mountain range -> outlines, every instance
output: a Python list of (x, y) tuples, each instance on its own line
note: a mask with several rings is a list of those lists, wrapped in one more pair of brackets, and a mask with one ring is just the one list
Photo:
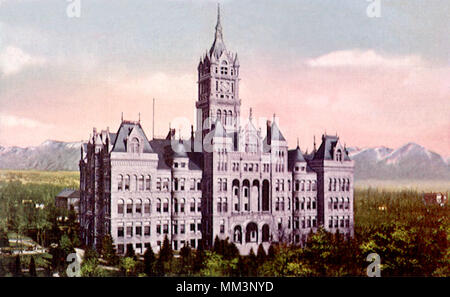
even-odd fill
[[(362, 180), (373, 179), (380, 180), (398, 180), (402, 179), (421, 180), (450, 180), (450, 158), (444, 158), (438, 154), (428, 150), (423, 146), (413, 143), (409, 143), (395, 149), (382, 146), (370, 148), (348, 148), (349, 155), (355, 162), (355, 180)], [(14, 169), (55, 170), (78, 171), (78, 164), (80, 156), (80, 152), (81, 142), (67, 142), (48, 140), (40, 145), (22, 148), (14, 146), (12, 147), (4, 147), (0, 146), (0, 169)]]

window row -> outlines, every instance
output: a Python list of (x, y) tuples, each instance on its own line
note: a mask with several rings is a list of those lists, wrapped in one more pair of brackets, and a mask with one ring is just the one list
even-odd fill
[(317, 206), (316, 198), (306, 198), (304, 197), (300, 199), (301, 198), (297, 197), (295, 199), (295, 207), (294, 209), (298, 211), (299, 210), (314, 210), (318, 207)]
[(221, 197), (217, 198), (217, 212), (221, 213), (222, 212), (228, 212), (228, 203), (227, 198), (219, 198)]
[(328, 191), (350, 191), (350, 180), (347, 178), (329, 178), (328, 185)]
[[(117, 207), (117, 214), (124, 214), (126, 211), (126, 214), (150, 214), (152, 209), (150, 199), (145, 199), (143, 202), (140, 198), (135, 201), (128, 199), (125, 205), (124, 199), (119, 199)], [(157, 198), (156, 203), (155, 211), (158, 213), (169, 213), (169, 198), (161, 199)], [(200, 198), (196, 200), (193, 198), (189, 200), (189, 205), (188, 205), (190, 213), (201, 212), (201, 202)], [(186, 201), (183, 197), (178, 203), (178, 199), (174, 199), (173, 210), (176, 213), (180, 212), (184, 214), (185, 210)]]
[(313, 228), (317, 227), (317, 221), (316, 217), (301, 217), (301, 219), (298, 217), (294, 217), (294, 228), (295, 230), (309, 228)]
[(349, 228), (350, 226), (350, 217), (345, 217), (347, 218), (341, 217), (340, 219), (337, 215), (336, 217), (329, 217), (329, 221), (328, 226), (330, 228)]
[[(124, 226), (117, 226), (117, 237), (120, 238), (138, 236), (138, 237), (143, 236), (151, 236), (151, 225), (148, 223), (143, 225), (140, 223), (134, 226), (130, 225)], [(200, 221), (192, 222), (187, 225), (184, 223), (179, 224), (175, 221), (172, 225), (172, 234), (186, 234), (187, 231), (191, 233), (201, 232), (201, 225)], [(167, 223), (162, 224), (158, 223), (156, 227), (155, 231), (157, 235), (165, 234), (169, 234), (169, 224)], [(188, 230), (185, 229), (188, 228)]]
[(295, 180), (295, 191), (316, 191), (317, 189), (317, 182), (314, 180)]
[(334, 198), (334, 199), (330, 197), (328, 200), (328, 209), (331, 210), (344, 210), (342, 209), (348, 210), (350, 205), (350, 198), (348, 197), (344, 199), (343, 197), (339, 199), (338, 197)]
[[(135, 175), (133, 177), (133, 190), (136, 191), (150, 191), (151, 189), (151, 179), (150, 175), (145, 176), (143, 175), (139, 176)], [(120, 191), (131, 191), (132, 187), (131, 186), (131, 179), (130, 175), (118, 175), (117, 180), (117, 190)]]
[[(124, 254), (125, 252), (125, 248), (128, 249), (134, 249), (137, 254), (142, 254), (144, 253), (146, 249), (150, 248), (151, 244), (150, 242), (146, 242), (143, 244), (144, 243), (126, 244), (127, 245), (122, 244), (118, 244), (117, 246), (117, 250), (118, 254)], [(200, 243), (201, 239), (192, 239), (188, 240), (173, 240), (172, 243), (173, 247), (171, 247), (175, 250), (178, 250), (186, 245), (188, 245), (193, 248), (195, 248), (200, 245)], [(156, 242), (158, 247), (161, 248), (162, 246), (162, 242), (163, 241), (159, 240)]]

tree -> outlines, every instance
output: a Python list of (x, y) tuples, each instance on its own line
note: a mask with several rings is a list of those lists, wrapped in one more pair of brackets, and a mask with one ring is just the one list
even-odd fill
[(147, 276), (150, 276), (154, 275), (154, 268), (156, 257), (150, 245), (146, 250), (144, 254), (144, 271)]
[(14, 274), (12, 274), (16, 277), (24, 275), (22, 274), (22, 270), (20, 257), (18, 254), (15, 259), (15, 261)]
[(253, 248), (251, 248), (248, 257), (247, 255), (247, 260), (248, 272), (248, 276), (256, 276), (257, 272), (258, 263), (257, 262), (257, 258), (253, 250)]
[(172, 262), (173, 256), (173, 251), (170, 243), (168, 239), (167, 234), (163, 240), (163, 244), (159, 252), (159, 255), (156, 264), (156, 269), (157, 275), (162, 276), (166, 274), (166, 272), (171, 271)]
[(126, 252), (125, 257), (127, 257), (135, 259), (136, 257), (135, 252), (133, 246), (133, 244), (127, 244), (127, 248)]
[(33, 256), (31, 256), (29, 267), (29, 272), (30, 276), (35, 277), (37, 276), (36, 269), (35, 261)]
[(195, 253), (195, 258), (193, 266), (193, 271), (196, 273), (202, 271), (200, 270), (204, 268), (205, 253), (203, 245), (203, 241), (200, 241), (200, 242), (197, 249)]
[(124, 270), (125, 276), (131, 276), (135, 275), (135, 269), (137, 262), (131, 257), (125, 257), (121, 259), (121, 263), (120, 265), (123, 272)]
[(159, 254), (159, 259), (160, 257), (163, 262), (169, 262), (172, 260), (173, 256), (173, 251), (170, 243), (168, 239), (167, 234), (164, 239), (162, 247)]
[(273, 244), (270, 244), (268, 251), (268, 259), (274, 259), (275, 257), (275, 248)]
[(261, 242), (258, 247), (257, 254), (257, 260), (258, 266), (262, 265), (266, 260), (267, 256), (262, 244)]
[(180, 249), (181, 265), (180, 274), (189, 274), (191, 271), (192, 255), (191, 257), (192, 251), (189, 245), (185, 245)]
[(110, 265), (115, 265), (118, 263), (118, 259), (113, 243), (112, 237), (108, 234), (103, 237), (102, 244), (102, 251), (101, 253), (103, 257), (107, 262)]

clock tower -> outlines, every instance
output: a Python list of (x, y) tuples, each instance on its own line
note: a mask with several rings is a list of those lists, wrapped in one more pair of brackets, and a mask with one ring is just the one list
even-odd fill
[(227, 51), (223, 39), (222, 29), (220, 17), (220, 7), (218, 7), (217, 22), (215, 29), (215, 37), (211, 48), (200, 59), (198, 67), (198, 101), (196, 102), (197, 116), (197, 137), (200, 136), (202, 140), (206, 134), (210, 131), (212, 125), (217, 121), (221, 122), (227, 133), (238, 131), (239, 127), (240, 106), (241, 102), (239, 98), (239, 62), (237, 54)]

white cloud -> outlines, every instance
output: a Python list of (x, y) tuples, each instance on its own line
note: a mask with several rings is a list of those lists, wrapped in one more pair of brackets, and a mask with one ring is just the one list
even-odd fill
[(11, 115), (1, 114), (0, 115), (0, 126), (3, 127), (13, 127), (34, 128), (49, 128), (53, 126), (43, 123), (27, 118), (19, 117)]
[(41, 65), (45, 63), (45, 59), (41, 57), (34, 57), (26, 53), (22, 49), (12, 46), (7, 46), (4, 50), (0, 52), (0, 71), (5, 75), (11, 75), (15, 74), (19, 72), (23, 69), (27, 67), (32, 66)]
[(373, 50), (367, 50), (365, 51), (356, 49), (352, 50), (336, 51), (320, 56), (316, 58), (307, 60), (306, 64), (311, 67), (405, 67), (420, 66), (424, 64), (420, 57), (415, 55), (397, 56), (388, 56), (377, 53)]

